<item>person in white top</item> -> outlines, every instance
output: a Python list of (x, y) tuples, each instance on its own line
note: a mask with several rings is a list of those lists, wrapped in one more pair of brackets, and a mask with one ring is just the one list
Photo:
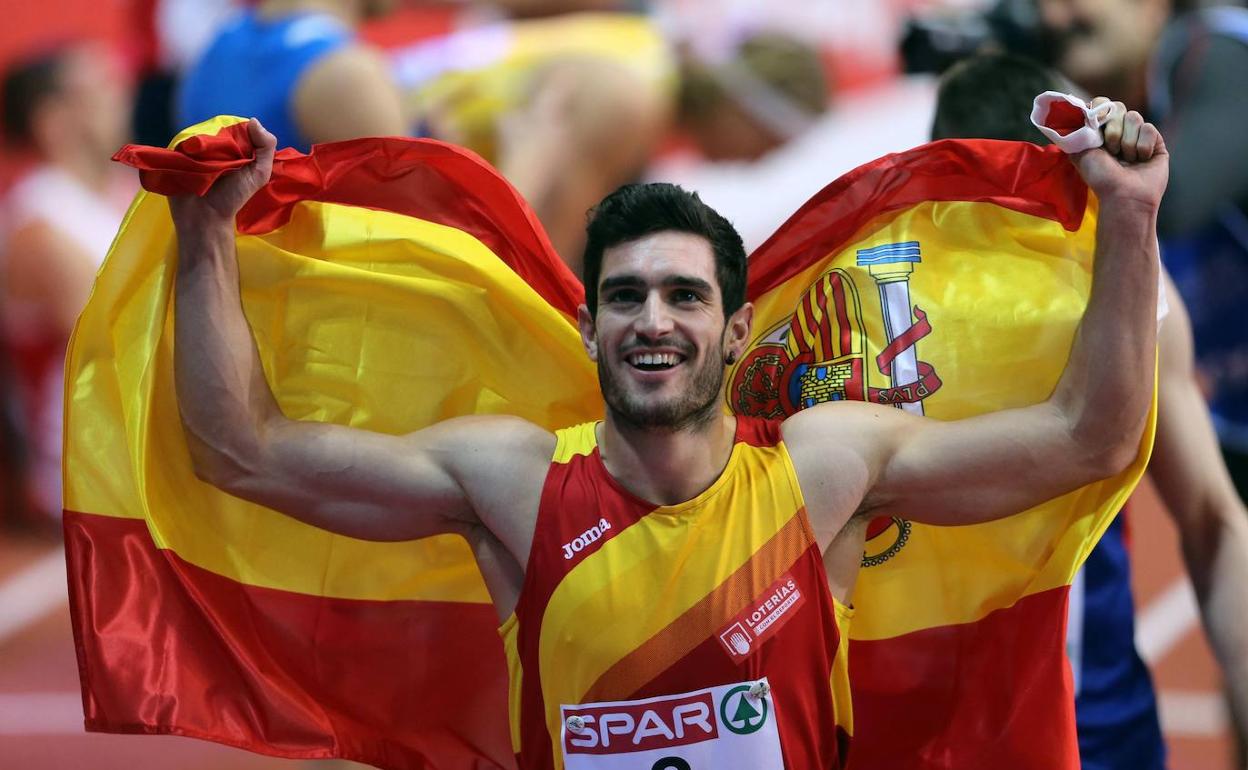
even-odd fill
[(59, 517), (62, 371), (65, 348), (71, 329), (138, 184), (131, 173), (112, 164), (109, 157), (128, 137), (129, 94), (119, 65), (108, 50), (93, 43), (66, 45), (12, 65), (5, 74), (2, 92), (4, 134), (19, 152), (31, 155), (36, 163), (5, 195), (0, 232), (0, 329), (12, 360), (27, 453), (28, 502), (39, 512)]

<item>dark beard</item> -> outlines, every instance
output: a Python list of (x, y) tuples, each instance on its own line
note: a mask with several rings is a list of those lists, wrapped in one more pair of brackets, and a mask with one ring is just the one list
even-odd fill
[(689, 388), (681, 395), (663, 402), (640, 403), (629, 397), (619, 381), (605, 365), (601, 356), (597, 364), (600, 385), (607, 408), (616, 422), (638, 429), (676, 432), (703, 427), (711, 422), (719, 411), (718, 400), (724, 377), (724, 369), (715, 358), (709, 357), (695, 373)]

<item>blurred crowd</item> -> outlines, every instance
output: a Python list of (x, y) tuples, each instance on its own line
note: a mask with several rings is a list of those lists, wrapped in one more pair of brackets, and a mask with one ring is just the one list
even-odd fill
[(361, 136), (427, 136), (468, 146), (493, 163), (527, 199), (570, 269), (578, 272), (586, 210), (621, 183), (642, 179), (674, 181), (690, 187), (737, 225), (750, 248), (756, 246), (825, 183), (865, 161), (936, 138), (979, 137), (1044, 142), (1025, 121), (1034, 94), (1049, 89), (1119, 99), (1161, 126), (1172, 156), (1170, 184), (1158, 223), (1164, 259), (1190, 315), (1200, 387), (1208, 401), (1225, 463), (1241, 497), (1248, 495), (1248, 336), (1238, 310), (1248, 295), (1248, 66), (1248, 12), (1232, 4), (1171, 0), (897, 0), (869, 4), (847, 0), (790, 0), (765, 5), (745, 0), (514, 0), (404, 3), (381, 0), (133, 0), (124, 6), (133, 39), (62, 40), (29, 50), (3, 51), (0, 262), (0, 524), (54, 530), (59, 511), (63, 356), (72, 328), (138, 182), (108, 158), (127, 140), (164, 146), (179, 129), (221, 113), (259, 117), (283, 145), (307, 152), (313, 144)]

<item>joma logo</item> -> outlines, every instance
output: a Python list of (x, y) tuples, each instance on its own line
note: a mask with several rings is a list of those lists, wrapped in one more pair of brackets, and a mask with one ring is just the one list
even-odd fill
[(600, 518), (598, 523), (585, 531), (568, 543), (562, 545), (565, 560), (571, 560), (575, 554), (602, 538), (603, 534), (612, 528), (610, 524), (605, 518)]

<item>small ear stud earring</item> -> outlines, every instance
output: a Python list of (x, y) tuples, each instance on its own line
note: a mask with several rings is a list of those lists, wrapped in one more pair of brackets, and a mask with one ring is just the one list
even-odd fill
[(736, 360), (736, 354), (730, 351), (725, 355), (725, 364), (730, 365), (734, 364)]

